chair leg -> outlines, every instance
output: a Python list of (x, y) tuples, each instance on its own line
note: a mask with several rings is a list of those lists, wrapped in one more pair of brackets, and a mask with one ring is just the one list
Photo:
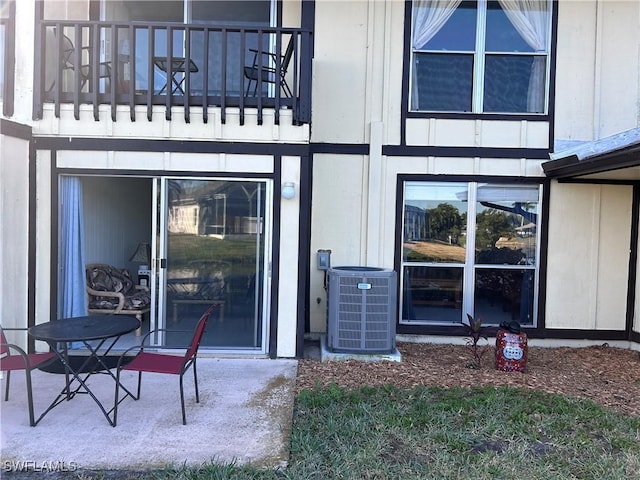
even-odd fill
[(11, 372), (12, 371), (8, 370), (6, 372), (6, 379), (5, 392), (5, 396), (4, 400), (7, 401), (8, 401), (9, 396), (10, 376)]
[(285, 94), (287, 94), (289, 98), (293, 98), (293, 96), (292, 92), (285, 79), (283, 75), (281, 78), (281, 86)]
[(135, 336), (140, 336), (142, 332), (142, 320), (143, 318), (142, 313), (137, 313), (135, 316), (138, 320), (140, 322), (140, 326), (139, 328), (135, 330)]
[(117, 369), (116, 374), (115, 396), (114, 400), (113, 417), (113, 427), (115, 427), (117, 423), (117, 411), (119, 403), (119, 397), (120, 375), (120, 369)]
[(186, 419), (185, 404), (184, 400), (183, 379), (183, 373), (185, 372), (181, 372), (179, 381), (180, 387), (181, 406), (182, 410), (182, 417), (183, 425), (186, 425)]
[(141, 389), (141, 383), (142, 373), (140, 370), (138, 376), (137, 396), (136, 400), (140, 399)]
[(27, 396), (29, 415), (29, 420), (30, 426), (35, 427), (34, 413), (33, 400), (32, 390), (31, 373), (30, 369), (25, 369), (26, 377), (26, 382)]
[(199, 397), (198, 382), (197, 377), (196, 358), (198, 357), (194, 357), (193, 363), (193, 367), (194, 381), (195, 389), (196, 403), (199, 403)]

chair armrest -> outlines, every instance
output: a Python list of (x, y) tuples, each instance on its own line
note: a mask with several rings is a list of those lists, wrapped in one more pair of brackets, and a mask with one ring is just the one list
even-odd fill
[[(275, 63), (277, 60), (277, 56), (275, 53), (268, 51), (264, 50), (260, 52), (256, 49), (251, 49), (251, 48), (248, 50), (254, 54), (252, 65), (252, 67), (256, 67), (258, 66), (257, 59), (259, 53), (262, 53), (260, 54), (270, 57)], [(271, 68), (267, 65), (263, 64), (262, 67), (265, 68)]]
[(103, 297), (118, 298), (118, 306), (112, 311), (115, 313), (121, 312), (124, 307), (125, 298), (123, 294), (118, 292), (111, 292), (94, 290), (88, 286), (86, 286), (87, 293), (95, 297)]
[[(119, 370), (125, 357), (130, 356), (129, 354), (134, 351), (137, 351), (136, 355), (144, 350), (144, 348), (150, 346), (144, 344), (150, 336), (155, 333), (163, 331), (176, 332), (185, 332), (192, 333), (192, 330), (172, 329), (155, 329), (146, 333), (142, 338), (140, 344), (131, 347), (122, 352), (116, 368)], [(181, 347), (174, 347), (181, 349), (188, 349), (189, 345)]]
[[(29, 357), (25, 350), (19, 346), (15, 344), (7, 343), (0, 343), (0, 346), (8, 348), (9, 350), (13, 350), (17, 352), (21, 356), (22, 356), (25, 363), (26, 368), (30, 370), (31, 368)], [(3, 328), (3, 330), (12, 330), (9, 328)], [(15, 330), (22, 330), (16, 328)], [(0, 358), (0, 362), (2, 361)]]
[(150, 290), (148, 286), (139, 285), (135, 285), (134, 288), (137, 290), (141, 290), (149, 292)]

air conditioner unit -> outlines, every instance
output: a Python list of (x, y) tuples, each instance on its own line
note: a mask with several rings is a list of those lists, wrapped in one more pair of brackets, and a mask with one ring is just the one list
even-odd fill
[(328, 288), (328, 305), (327, 348), (333, 352), (356, 353), (389, 353), (395, 350), (395, 334), (397, 295), (396, 271), (374, 267), (344, 266), (329, 269)]

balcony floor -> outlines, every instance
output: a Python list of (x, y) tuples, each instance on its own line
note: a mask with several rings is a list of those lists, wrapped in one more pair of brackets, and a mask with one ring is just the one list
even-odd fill
[[(141, 470), (156, 469), (168, 464), (198, 466), (211, 461), (222, 463), (254, 464), (267, 467), (277, 467), (287, 463), (297, 360), (209, 358), (203, 357), (198, 360), (200, 403), (195, 403), (192, 373), (185, 374), (185, 398), (187, 425), (182, 425), (178, 380), (176, 375), (143, 374), (141, 399), (137, 401), (128, 398), (119, 405), (117, 426), (112, 428), (89, 395), (78, 395), (70, 401), (62, 403), (49, 412), (36, 427), (29, 427), (26, 404), (25, 379), (23, 372), (12, 373), (9, 402), (2, 401), (1, 418), (1, 437), (3, 466), (19, 465), (30, 466), (32, 470), (50, 465), (81, 470)], [(64, 375), (35, 371), (32, 376), (36, 419), (64, 385)], [(114, 382), (107, 375), (94, 375), (89, 380), (91, 388), (108, 409), (113, 405)], [(136, 388), (135, 372), (122, 372), (125, 385)]]

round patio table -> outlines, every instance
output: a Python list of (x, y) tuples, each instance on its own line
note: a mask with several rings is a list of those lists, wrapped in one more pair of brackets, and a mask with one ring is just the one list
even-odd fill
[[(116, 378), (105, 363), (105, 359), (107, 355), (121, 336), (134, 331), (140, 327), (140, 321), (134, 317), (119, 315), (89, 315), (85, 316), (54, 320), (28, 328), (28, 334), (34, 339), (46, 342), (64, 365), (65, 371), (65, 386), (51, 404), (36, 421), (35, 426), (51, 410), (65, 400), (70, 400), (77, 394), (89, 394), (99, 407), (110, 424), (114, 426), (110, 414), (114, 409), (107, 411), (103, 405), (87, 385), (86, 381), (92, 375), (99, 372), (108, 374), (114, 381), (115, 386)], [(83, 342), (89, 352), (85, 361), (80, 367), (74, 368), (69, 361), (68, 342)], [(97, 344), (93, 345), (89, 342), (98, 340)], [(72, 389), (74, 382), (79, 384)], [(131, 393), (121, 385), (127, 393)], [(109, 343), (104, 347), (108, 339)]]

